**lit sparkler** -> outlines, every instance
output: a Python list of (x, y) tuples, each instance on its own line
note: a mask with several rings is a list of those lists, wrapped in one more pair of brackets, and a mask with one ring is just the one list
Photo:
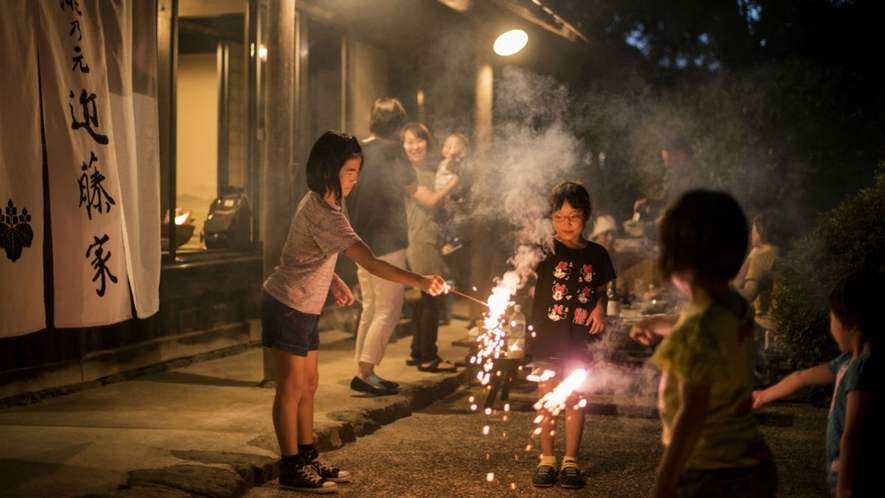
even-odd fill
[(585, 369), (578, 369), (571, 374), (550, 392), (544, 395), (533, 407), (537, 410), (545, 410), (556, 416), (564, 408), (568, 399), (573, 393), (586, 379), (587, 373)]

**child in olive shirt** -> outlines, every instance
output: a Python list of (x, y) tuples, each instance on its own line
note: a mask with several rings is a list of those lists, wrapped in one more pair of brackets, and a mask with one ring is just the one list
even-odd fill
[(743, 212), (733, 198), (722, 192), (696, 190), (685, 193), (668, 206), (660, 224), (658, 266), (662, 276), (671, 280), (675, 287), (689, 298), (688, 307), (677, 316), (648, 318), (633, 325), (629, 335), (647, 346), (663, 335), (651, 361), (662, 370), (658, 404), (662, 421), (665, 450), (658, 469), (652, 496), (661, 497), (774, 498), (777, 490), (777, 473), (772, 455), (757, 426), (752, 410), (752, 393), (754, 382), (753, 308), (729, 283), (741, 267), (748, 244), (747, 222)]

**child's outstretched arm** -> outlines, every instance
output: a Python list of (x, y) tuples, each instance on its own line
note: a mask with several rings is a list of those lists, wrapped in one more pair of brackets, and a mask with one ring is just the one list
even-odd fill
[(690, 384), (680, 380), (678, 387), (680, 404), (671, 425), (671, 440), (662, 457), (657, 473), (653, 490), (653, 497), (658, 498), (676, 496), (676, 489), (680, 475), (684, 468), (700, 437), (708, 409), (711, 386)]
[(753, 402), (753, 408), (757, 408), (767, 403), (791, 394), (801, 388), (814, 385), (822, 385), (835, 382), (835, 376), (831, 371), (827, 364), (822, 364), (817, 366), (791, 373), (785, 378), (776, 384), (764, 390), (760, 390), (752, 392)]
[(376, 276), (386, 280), (416, 287), (433, 296), (446, 292), (446, 282), (440, 275), (428, 276), (422, 276), (397, 267), (375, 257), (365, 242), (359, 241), (344, 250), (345, 255), (367, 271)]
[(633, 324), (629, 334), (631, 338), (647, 346), (657, 342), (659, 336), (665, 336), (671, 333), (678, 319), (678, 315), (670, 316), (655, 316), (641, 320)]
[(846, 396), (846, 402), (845, 425), (840, 442), (839, 462), (839, 468), (836, 492), (836, 498), (843, 498), (853, 496), (852, 484), (855, 479), (855, 472), (859, 464), (861, 440), (864, 427), (874, 422), (868, 418), (871, 404), (871, 392), (859, 390), (850, 390)]

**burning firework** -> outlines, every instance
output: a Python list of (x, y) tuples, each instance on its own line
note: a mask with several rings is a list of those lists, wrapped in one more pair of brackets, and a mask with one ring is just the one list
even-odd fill
[(564, 408), (568, 399), (581, 384), (585, 381), (587, 374), (586, 370), (582, 369), (578, 369), (571, 374), (552, 391), (543, 396), (533, 407), (537, 410), (545, 410), (555, 416)]

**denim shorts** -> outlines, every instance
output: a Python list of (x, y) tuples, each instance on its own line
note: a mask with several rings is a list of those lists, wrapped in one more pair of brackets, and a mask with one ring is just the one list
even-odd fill
[(319, 346), (319, 334), (318, 329), (319, 315), (305, 313), (289, 307), (279, 301), (262, 289), (261, 305), (262, 341), (263, 346), (282, 350), (296, 356), (306, 357), (309, 351), (317, 351)]

